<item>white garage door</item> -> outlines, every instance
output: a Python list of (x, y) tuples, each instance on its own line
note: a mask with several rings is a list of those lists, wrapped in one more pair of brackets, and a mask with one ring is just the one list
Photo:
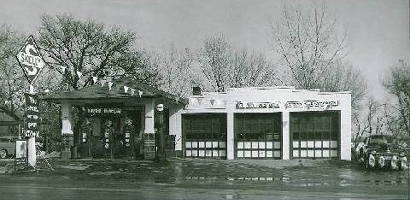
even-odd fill
[(183, 126), (184, 148), (185, 157), (210, 158), (226, 158), (226, 114), (187, 114), (183, 116)]
[(314, 112), (308, 113), (291, 113), (291, 136), (292, 140), (291, 144), (292, 154), (292, 158), (335, 158), (339, 157), (339, 147), (340, 135), (339, 116), (337, 112), (322, 112), (318, 113)]

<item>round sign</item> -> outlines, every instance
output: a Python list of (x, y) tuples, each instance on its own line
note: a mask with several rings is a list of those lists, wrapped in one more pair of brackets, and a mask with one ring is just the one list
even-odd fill
[(162, 104), (158, 104), (156, 107), (157, 111), (162, 112), (164, 109), (164, 105)]

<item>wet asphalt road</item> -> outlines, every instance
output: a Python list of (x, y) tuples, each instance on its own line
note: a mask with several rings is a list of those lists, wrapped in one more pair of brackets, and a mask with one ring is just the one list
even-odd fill
[(76, 161), (68, 163), (57, 161), (53, 162), (55, 171), (26, 172), (13, 175), (0, 175), (0, 200), (17, 199), (31, 199), (35, 200), (52, 199), (85, 199), (89, 200), (120, 199), (194, 199), (198, 200), (221, 199), (407, 199), (407, 171), (365, 171), (355, 164), (337, 161), (316, 161), (310, 166), (297, 166), (282, 168), (276, 168), (273, 161), (272, 166), (260, 165), (259, 161), (244, 164), (240, 162), (211, 160), (183, 160), (177, 159), (165, 164), (142, 161), (138, 162), (116, 161)]

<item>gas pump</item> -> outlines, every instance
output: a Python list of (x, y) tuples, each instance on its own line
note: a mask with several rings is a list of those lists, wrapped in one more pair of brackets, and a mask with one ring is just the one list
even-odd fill
[(104, 147), (106, 154), (105, 152), (106, 157), (109, 153), (110, 155), (110, 157), (113, 158), (113, 150), (110, 144), (110, 142), (113, 132), (112, 122), (111, 120), (107, 120), (105, 123), (104, 140)]
[(124, 142), (123, 140), (124, 148), (124, 154), (127, 156), (134, 156), (134, 144), (133, 140), (135, 136), (133, 135), (135, 134), (134, 127), (132, 120), (128, 117), (125, 118), (124, 129)]
[(85, 155), (92, 157), (92, 151), (91, 153), (92, 145), (92, 125), (89, 119), (87, 118), (86, 118), (82, 125), (81, 130), (81, 154), (80, 152), (81, 157), (85, 157)]
[(129, 148), (131, 145), (131, 133), (133, 132), (132, 121), (132, 120), (127, 117), (125, 120), (124, 135), (125, 136), (124, 141), (125, 147)]

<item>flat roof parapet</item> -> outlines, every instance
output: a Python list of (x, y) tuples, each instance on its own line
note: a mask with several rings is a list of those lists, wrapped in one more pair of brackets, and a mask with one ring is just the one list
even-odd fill
[(227, 91), (235, 91), (252, 90), (274, 90), (283, 89), (292, 90), (296, 88), (293, 86), (273, 86), (271, 87), (252, 87), (236, 88), (228, 88)]
[(303, 92), (312, 94), (323, 95), (347, 94), (351, 94), (351, 92), (350, 91), (330, 92), (323, 92), (319, 90), (321, 89), (297, 89), (293, 86), (275, 86), (273, 87), (254, 87), (234, 88), (228, 88), (227, 91), (223, 92), (204, 92), (203, 91), (201, 95), (193, 95), (190, 97), (195, 98), (203, 98), (209, 96), (227, 95), (232, 92), (236, 93), (243, 92), (260, 91), (264, 90), (269, 91), (273, 91), (278, 90), (278, 92), (281, 91), (286, 91), (294, 93), (303, 93)]

